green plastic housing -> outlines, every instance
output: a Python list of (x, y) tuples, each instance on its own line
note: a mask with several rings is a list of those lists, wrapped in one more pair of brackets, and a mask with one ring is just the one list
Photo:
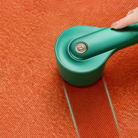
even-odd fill
[[(80, 86), (84, 86), (89, 85), (97, 81), (102, 75), (107, 61), (110, 57), (114, 53), (119, 50), (135, 44), (138, 43), (138, 24), (134, 24), (132, 25), (127, 27), (123, 29), (117, 30), (111, 30), (110, 27), (105, 28), (101, 28), (89, 26), (76, 26), (69, 28), (62, 33), (58, 38), (55, 45), (55, 53), (58, 70), (63, 79), (69, 83), (75, 85)], [(79, 42), (83, 42), (87, 44), (88, 48), (88, 50), (84, 53), (78, 53), (75, 49), (75, 44)]]

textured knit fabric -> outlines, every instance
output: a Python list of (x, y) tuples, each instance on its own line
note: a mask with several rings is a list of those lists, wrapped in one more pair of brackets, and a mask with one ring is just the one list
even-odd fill
[[(125, 16), (129, 10), (135, 9), (138, 5), (138, 0), (65, 0), (1, 0), (0, 3), (0, 138), (77, 138), (77, 134), (74, 125), (62, 85), (61, 78), (58, 72), (55, 58), (54, 49), (55, 41), (62, 31), (70, 27), (77, 25), (87, 25), (99, 27), (105, 27), (109, 26), (114, 22)], [(138, 52), (137, 45), (119, 51), (112, 56), (108, 61), (105, 68), (104, 75), (109, 91), (120, 129), (121, 134), (120, 138), (138, 138), (138, 56)], [(85, 118), (84, 123), (79, 121), (80, 119), (76, 117), (76, 122), (78, 126), (79, 132), (84, 137), (100, 138), (105, 136), (106, 129), (99, 130), (100, 126), (95, 129), (99, 120), (103, 124), (102, 119), (98, 120), (94, 120), (93, 126), (97, 135), (90, 130), (84, 136), (84, 127), (85, 123), (90, 121)], [(107, 104), (107, 97), (103, 94), (102, 100), (105, 104), (104, 113), (96, 110), (96, 115), (105, 114), (104, 118), (112, 125), (113, 130), (109, 136), (113, 137), (116, 132), (114, 121), (111, 115), (111, 110)], [(87, 90), (91, 98), (93, 96), (98, 99), (96, 92), (105, 92), (101, 79), (99, 82), (85, 89), (87, 98)], [(71, 98), (72, 109), (76, 109), (73, 103), (81, 100), (69, 95)], [(98, 102), (90, 103), (94, 101), (86, 100), (94, 107), (99, 107), (104, 104)], [(74, 87), (67, 85), (67, 91), (70, 87), (70, 92), (80, 93)], [(93, 111), (86, 107), (85, 114), (89, 111)], [(74, 110), (74, 115), (78, 117), (77, 111)], [(109, 121), (107, 117), (109, 111)], [(82, 99), (84, 103), (86, 99)], [(105, 128), (110, 127), (105, 125)], [(99, 131), (101, 135), (97, 132)]]

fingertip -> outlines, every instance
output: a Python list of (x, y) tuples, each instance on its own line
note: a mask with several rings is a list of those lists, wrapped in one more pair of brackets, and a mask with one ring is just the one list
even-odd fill
[(130, 11), (128, 13), (126, 16), (126, 17), (123, 18), (117, 22), (113, 23), (110, 28), (113, 29), (121, 29), (127, 27), (129, 25), (131, 25), (138, 22), (138, 6), (137, 8)]
[(112, 29), (116, 29), (119, 23), (119, 21), (115, 22), (111, 25), (110, 29), (111, 28)]
[[(129, 23), (128, 18), (129, 18), (131, 17), (126, 16), (128, 17), (125, 17), (121, 19), (117, 22), (115, 23), (117, 24), (113, 24), (110, 26), (114, 29), (121, 29), (126, 27), (131, 24)], [(129, 16), (131, 16), (130, 14)], [(114, 25), (114, 26), (113, 27), (113, 25)]]

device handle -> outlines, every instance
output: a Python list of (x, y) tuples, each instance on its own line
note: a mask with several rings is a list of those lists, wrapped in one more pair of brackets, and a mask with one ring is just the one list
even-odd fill
[(109, 28), (111, 27), (104, 28), (101, 30), (97, 31), (93, 33), (88, 34), (84, 36), (74, 39), (71, 43), (69, 47), (69, 51), (72, 56), (77, 58), (80, 59), (87, 59), (97, 55), (108, 51), (119, 47), (125, 45), (125, 47), (138, 43), (138, 23), (136, 24), (134, 24), (122, 29), (117, 30), (111, 29)]

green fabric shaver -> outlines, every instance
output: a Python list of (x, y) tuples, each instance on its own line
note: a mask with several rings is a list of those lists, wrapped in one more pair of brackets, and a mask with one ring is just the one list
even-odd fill
[(76, 26), (69, 28), (63, 32), (61, 34), (58, 38), (55, 44), (55, 53), (58, 70), (62, 78), (69, 83), (75, 85), (80, 86), (84, 86), (89, 85), (97, 81), (102, 75), (107, 61), (110, 57), (112, 55), (119, 50), (135, 44), (138, 43), (138, 23), (129, 26), (125, 28), (117, 30), (111, 29), (109, 28), (111, 27), (102, 28), (87, 26), (79, 25), (81, 26)]

